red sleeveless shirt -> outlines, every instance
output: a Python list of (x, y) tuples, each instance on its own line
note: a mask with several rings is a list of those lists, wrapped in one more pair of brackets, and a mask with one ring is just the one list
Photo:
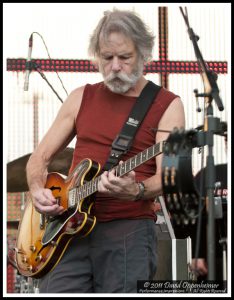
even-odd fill
[[(94, 161), (99, 162), (103, 168), (110, 153), (112, 143), (115, 138), (120, 132), (137, 98), (122, 95), (111, 92), (102, 82), (95, 84), (86, 84), (81, 105), (76, 121), (76, 127), (77, 139), (70, 171), (71, 172), (79, 162), (85, 158), (89, 158)], [(156, 218), (154, 206), (154, 199), (148, 200), (130, 201), (120, 200), (106, 196), (104, 197), (97, 193), (95, 202), (92, 209), (92, 212), (100, 222), (118, 219)], [(163, 114), (169, 105), (177, 96), (163, 88), (159, 92), (157, 98), (152, 105), (138, 130), (130, 150), (121, 159), (124, 161), (134, 156), (149, 147), (155, 144), (155, 133), (152, 129), (158, 127), (158, 124)], [(142, 181), (154, 175), (156, 171), (156, 163), (154, 157), (135, 169), (137, 181)]]

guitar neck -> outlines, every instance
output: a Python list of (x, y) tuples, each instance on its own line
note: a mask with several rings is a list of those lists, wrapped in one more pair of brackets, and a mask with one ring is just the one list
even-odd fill
[(133, 157), (129, 159), (123, 163), (113, 168), (115, 170), (117, 178), (118, 177), (120, 177), (128, 173), (147, 161), (161, 153), (162, 153), (163, 146), (163, 142), (159, 143), (158, 143), (146, 149), (142, 152), (139, 153)]
[[(115, 170), (115, 174), (118, 178), (128, 173), (147, 161), (163, 152), (163, 148), (165, 141), (155, 144), (141, 152), (121, 164), (117, 165), (109, 171)], [(69, 202), (68, 207), (72, 207), (76, 205), (80, 200), (85, 198), (93, 194), (98, 191), (98, 183), (101, 177), (101, 175), (99, 175), (99, 176), (79, 187), (72, 188), (69, 192)]]

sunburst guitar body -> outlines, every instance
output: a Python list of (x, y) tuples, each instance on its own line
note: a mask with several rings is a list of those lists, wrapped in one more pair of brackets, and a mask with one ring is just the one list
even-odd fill
[(81, 192), (85, 193), (84, 189), (86, 181), (91, 181), (98, 173), (101, 166), (89, 159), (85, 159), (76, 167), (72, 174), (65, 179), (61, 174), (53, 172), (48, 174), (46, 185), (45, 187), (51, 189), (53, 195), (61, 205), (65, 208), (65, 212), (61, 215), (57, 217), (48, 217), (39, 213), (35, 209), (31, 199), (27, 201), (21, 221), (19, 225), (17, 241), (15, 251), (17, 268), (21, 274), (28, 277), (39, 278), (43, 276), (54, 268), (60, 260), (69, 243), (74, 236), (84, 237), (90, 233), (95, 225), (97, 219), (89, 213), (94, 202), (94, 193), (84, 198)]

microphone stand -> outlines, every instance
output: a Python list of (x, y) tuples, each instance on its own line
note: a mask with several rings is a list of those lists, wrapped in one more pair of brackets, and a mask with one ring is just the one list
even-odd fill
[(206, 204), (208, 217), (207, 228), (207, 251), (208, 273), (208, 280), (215, 280), (215, 218), (214, 195), (215, 169), (214, 165), (213, 148), (214, 132), (219, 132), (220, 126), (220, 121), (218, 118), (214, 118), (213, 115), (212, 99), (214, 99), (220, 111), (224, 109), (222, 102), (219, 96), (219, 90), (217, 86), (216, 81), (215, 74), (207, 68), (200, 51), (197, 42), (200, 38), (196, 35), (195, 35), (192, 29), (189, 25), (187, 13), (187, 9), (185, 8), (186, 16), (181, 7), (180, 9), (188, 29), (189, 36), (193, 44), (194, 49), (197, 60), (199, 65), (202, 72), (202, 77), (205, 89), (205, 93), (198, 94), (196, 90), (196, 97), (204, 97), (206, 102), (205, 116), (205, 120), (203, 128), (204, 132), (198, 132), (198, 142), (203, 146), (208, 144), (208, 150), (206, 172), (205, 176)]
[(35, 69), (47, 83), (56, 95), (61, 102), (63, 103), (63, 101), (53, 87), (47, 79), (45, 75), (40, 68), (40, 66), (34, 62), (30, 62), (30, 70)]

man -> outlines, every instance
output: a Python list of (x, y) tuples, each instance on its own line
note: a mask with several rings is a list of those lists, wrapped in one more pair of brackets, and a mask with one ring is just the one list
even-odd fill
[[(143, 75), (144, 63), (148, 61), (151, 57), (154, 44), (154, 38), (140, 18), (132, 12), (115, 10), (111, 12), (105, 12), (90, 40), (89, 52), (94, 56), (98, 67), (104, 78), (104, 82), (80, 87), (72, 92), (62, 106), (53, 124), (39, 145), (30, 158), (27, 167), (27, 173), (28, 183), (35, 207), (38, 212), (52, 216), (62, 214), (65, 209), (57, 204), (50, 190), (44, 188), (47, 176), (47, 166), (56, 154), (60, 151), (76, 136), (77, 141), (74, 152), (71, 172), (80, 161), (87, 157), (99, 163), (103, 167), (109, 155), (112, 142), (120, 131), (130, 112), (137, 98), (147, 83)], [(97, 217), (97, 222), (90, 234), (81, 239), (74, 237), (57, 266), (41, 280), (40, 293), (96, 293), (126, 293), (137, 292), (137, 280), (144, 280), (153, 279), (156, 271), (156, 242), (154, 199), (156, 195), (161, 194), (161, 165), (162, 155), (150, 160), (122, 177), (116, 177), (113, 171), (102, 173), (98, 186), (98, 190), (92, 212)], [(131, 148), (123, 157), (124, 161), (154, 144), (167, 139), (168, 132), (175, 127), (184, 126), (184, 112), (182, 103), (179, 97), (162, 88), (147, 114), (136, 135)], [(155, 134), (154, 128), (163, 129)]]

